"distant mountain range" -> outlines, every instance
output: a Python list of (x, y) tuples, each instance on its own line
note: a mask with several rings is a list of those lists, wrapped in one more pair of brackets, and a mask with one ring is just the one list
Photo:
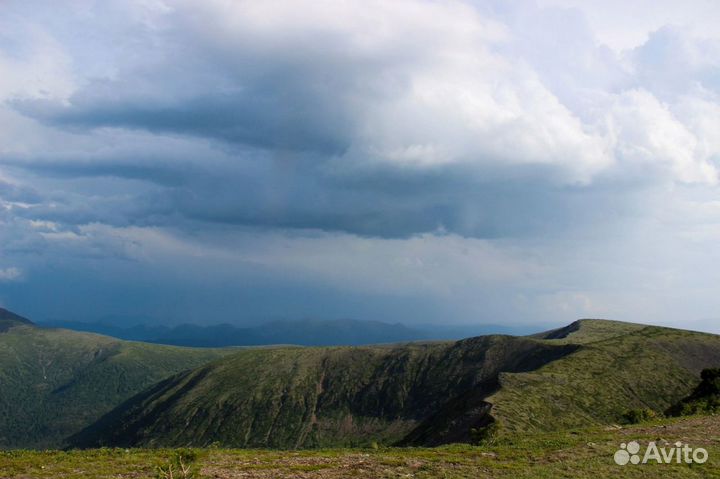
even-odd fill
[(108, 322), (52, 321), (41, 322), (37, 325), (48, 328), (60, 328), (106, 335), (121, 339), (171, 345), (199, 347), (252, 346), (279, 344), (287, 344), (309, 346), (360, 345), (405, 342), (424, 340), (440, 340), (457, 339), (488, 334), (524, 334), (526, 329), (499, 325), (481, 325), (455, 326), (425, 325), (418, 327), (409, 327), (400, 323), (389, 323), (377, 321), (345, 319), (331, 320), (306, 319), (271, 321), (258, 326), (244, 327), (226, 323), (214, 325), (183, 324), (174, 326), (143, 324), (123, 327)]

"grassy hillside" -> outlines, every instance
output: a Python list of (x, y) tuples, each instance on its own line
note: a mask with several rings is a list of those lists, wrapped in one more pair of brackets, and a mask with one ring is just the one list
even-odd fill
[[(245, 478), (250, 479), (323, 479), (368, 478), (464, 479), (473, 478), (542, 479), (663, 478), (694, 479), (720, 477), (720, 416), (679, 419), (619, 428), (598, 427), (566, 431), (513, 435), (483, 446), (454, 445), (432, 448), (333, 449), (296, 451), (203, 449), (183, 450), (151, 449), (107, 449), (39, 452), (23, 451), (0, 452), (0, 477), (11, 479), (138, 479), (168, 477), (158, 474), (160, 466), (164, 471), (181, 456), (192, 477), (223, 479)], [(644, 449), (650, 441), (657, 441), (659, 448), (678, 441), (707, 449), (709, 458), (705, 464), (674, 464), (616, 465), (612, 456), (622, 443), (638, 441)], [(182, 477), (175, 468), (175, 477)]]
[[(82, 446), (107, 445), (139, 445), (204, 446), (214, 443), (235, 447), (274, 447), (287, 448), (368, 444), (372, 441), (395, 444), (416, 429), (415, 445), (468, 440), (469, 425), (480, 426), (488, 419), (482, 398), (494, 390), (499, 372), (533, 370), (576, 349), (574, 345), (550, 344), (530, 339), (505, 336), (485, 336), (457, 342), (398, 346), (275, 349), (243, 351), (190, 372), (178, 375), (137, 396), (76, 437), (74, 444)], [(455, 411), (461, 404), (463, 410), (459, 416)]]
[(0, 308), (0, 447), (57, 447), (63, 445), (66, 437), (80, 430), (125, 400), (153, 384), (178, 372), (199, 366), (226, 353), (219, 350), (199, 350), (125, 342), (99, 335), (35, 327), (27, 320)]
[(687, 395), (698, 383), (700, 370), (720, 364), (720, 336), (601, 320), (586, 320), (535, 337), (485, 336), (453, 343), (359, 348), (306, 348), (245, 351), (167, 380), (131, 399), (74, 438), (75, 445), (205, 446), (214, 443), (234, 447), (274, 447), (287, 448), (368, 444), (433, 445), (477, 439), (491, 423), (496, 435), (529, 430), (546, 431), (618, 422), (629, 408), (650, 408), (660, 412)]
[(592, 424), (604, 424), (621, 421), (623, 413), (630, 409), (648, 408), (660, 413), (692, 391), (699, 381), (701, 371), (705, 368), (720, 365), (720, 336), (673, 329), (597, 320), (585, 320), (575, 324), (564, 336), (545, 341), (561, 344), (579, 343), (583, 346), (575, 353), (533, 371), (524, 373), (503, 373), (500, 377), (500, 389), (486, 400), (493, 405), (492, 414), (504, 429), (511, 431), (554, 430)]

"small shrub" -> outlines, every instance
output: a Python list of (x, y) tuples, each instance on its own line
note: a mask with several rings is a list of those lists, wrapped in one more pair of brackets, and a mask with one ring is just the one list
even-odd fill
[(626, 423), (631, 424), (636, 424), (654, 419), (657, 417), (657, 413), (651, 409), (646, 408), (642, 409), (632, 409), (627, 411), (623, 414), (623, 418)]
[(166, 464), (157, 467), (157, 479), (192, 479), (197, 477), (193, 470), (193, 463), (197, 460), (198, 456), (196, 451), (189, 449), (178, 449), (173, 455)]
[(488, 445), (494, 443), (500, 430), (500, 426), (498, 422), (493, 422), (483, 427), (475, 428), (470, 428), (470, 442), (474, 445)]
[(720, 368), (710, 368), (708, 369), (704, 369), (701, 374), (701, 382), (695, 394), (702, 396), (720, 395)]

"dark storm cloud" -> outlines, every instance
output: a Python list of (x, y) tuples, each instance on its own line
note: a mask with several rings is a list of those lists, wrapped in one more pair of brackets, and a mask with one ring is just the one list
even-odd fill
[[(399, 238), (425, 232), (452, 232), (470, 237), (493, 238), (555, 234), (561, 231), (607, 220), (620, 211), (627, 213), (633, 204), (618, 186), (597, 184), (591, 188), (547, 184), (544, 178), (551, 174), (540, 167), (533, 175), (526, 171), (522, 177), (498, 177), (497, 172), (486, 177), (471, 169), (457, 167), (438, 172), (417, 172), (386, 168), (339, 176), (325, 173), (319, 159), (296, 158), (290, 167), (271, 158), (254, 159), (254, 168), (239, 168), (237, 164), (215, 158), (207, 168), (132, 163), (120, 160), (89, 162), (27, 162), (23, 168), (35, 174), (72, 183), (75, 194), (57, 193), (51, 208), (45, 201), (17, 213), (23, 217), (73, 224), (103, 223), (114, 225), (175, 226), (194, 230), (199, 222), (268, 228), (340, 231), (366, 236)], [(138, 179), (150, 184), (147, 188), (128, 191), (111, 178)], [(113, 187), (121, 190), (111, 195)]]
[[(65, 100), (13, 99), (9, 104), (22, 114), (79, 135), (108, 128), (138, 130), (152, 135), (200, 138), (217, 144), (209, 156), (188, 157), (179, 147), (148, 156), (142, 139), (121, 153), (104, 151), (90, 157), (82, 151), (78, 159), (67, 153), (58, 158), (26, 159), (9, 163), (38, 175), (60, 178), (117, 177), (155, 183), (159, 187), (139, 195), (130, 184), (124, 198), (118, 194), (104, 200), (101, 195), (71, 214), (75, 201), (65, 201), (66, 207), (35, 208), (23, 214), (45, 215), (52, 219), (128, 224), (168, 224), (183, 219), (271, 228), (319, 229), (380, 237), (405, 237), (423, 232), (447, 231), (475, 237), (525, 235), (566, 226), (563, 187), (558, 185), (566, 170), (563, 165), (523, 165), (514, 162), (536, 161), (534, 152), (486, 150), (481, 141), (456, 153), (440, 153), (441, 158), (433, 159), (432, 143), (439, 147), (478, 141), (448, 105), (454, 127), (439, 117), (448, 113), (430, 108), (415, 112), (412, 104), (404, 105), (407, 95), (418, 94), (412, 76), (442, 75), (448, 52), (464, 42), (465, 36), (443, 40), (439, 46), (421, 36), (431, 34), (434, 27), (419, 23), (368, 44), (351, 27), (348, 35), (335, 27), (303, 23), (298, 31), (282, 31), (286, 18), (266, 30), (243, 18), (247, 26), (229, 27), (219, 18), (218, 32), (208, 32), (193, 8), (183, 4), (163, 21), (170, 26), (138, 35), (138, 42), (147, 43), (149, 61), (120, 62), (112, 78), (91, 78)], [(542, 141), (558, 142), (548, 147), (571, 156), (575, 147), (562, 144), (571, 123), (555, 133), (530, 125), (518, 126), (518, 136), (537, 128)], [(427, 168), (387, 159), (429, 149), (431, 157)], [(485, 33), (471, 25), (467, 40), (481, 42)], [(456, 15), (437, 19), (448, 24), (437, 27), (444, 31)], [(518, 92), (529, 95), (528, 108), (535, 108), (534, 92)], [(422, 19), (433, 11), (422, 8), (413, 13)], [(404, 13), (390, 11), (400, 22)], [(426, 129), (430, 149), (423, 145)], [(487, 131), (489, 141), (499, 135)], [(491, 99), (488, 108), (498, 108)]]
[(4, 160), (1, 164), (46, 177), (63, 179), (89, 177), (111, 177), (155, 183), (159, 185), (176, 186), (183, 184), (191, 173), (176, 166), (170, 166), (159, 164), (155, 164), (151, 161), (140, 162), (124, 161), (98, 163), (94, 162), (64, 161), (24, 161), (20, 162)]
[[(68, 107), (40, 101), (19, 101), (14, 104), (19, 111), (53, 125), (76, 129), (91, 129), (105, 127), (140, 129), (156, 133), (170, 133), (211, 138), (237, 144), (280, 150), (312, 151), (327, 154), (341, 153), (347, 148), (349, 140), (341, 125), (348, 124), (349, 116), (328, 108), (324, 110), (317, 94), (299, 91), (289, 92), (286, 86), (276, 85), (280, 90), (274, 90), (269, 86), (245, 88), (235, 93), (223, 92), (174, 99), (170, 102), (158, 102), (152, 95), (145, 97), (118, 98), (118, 92), (125, 92), (133, 87), (121, 83), (101, 82), (73, 96)], [(208, 90), (214, 90), (214, 84), (206, 85)]]
[(203, 9), (191, 4), (181, 4), (162, 18), (163, 28), (133, 26), (131, 33), (138, 37), (133, 48), (147, 48), (147, 59), (118, 61), (113, 78), (90, 78), (68, 98), (61, 102), (38, 99), (15, 99), (10, 103), (22, 113), (50, 124), (79, 131), (107, 127), (137, 129), (151, 132), (194, 136), (276, 151), (285, 150), (333, 155), (341, 154), (349, 147), (357, 120), (357, 103), (367, 102), (371, 97), (386, 95), (395, 88), (396, 77), (377, 78), (393, 62), (384, 51), (377, 59), (356, 51), (344, 36), (331, 35), (321, 30), (300, 33), (297, 38), (261, 39), (241, 28), (227, 32), (227, 25), (219, 26), (218, 32), (208, 31)]

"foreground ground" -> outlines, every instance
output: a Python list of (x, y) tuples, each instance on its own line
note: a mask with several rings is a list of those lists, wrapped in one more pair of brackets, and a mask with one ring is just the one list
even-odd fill
[[(611, 477), (644, 478), (669, 477), (692, 478), (720, 477), (720, 415), (654, 422), (633, 426), (600, 428), (507, 438), (492, 444), (477, 447), (458, 445), (435, 448), (397, 448), (290, 451), (199, 449), (182, 450), (114, 449), (79, 450), (66, 452), (56, 451), (0, 451), (0, 478), (168, 478), (167, 466), (175, 462), (173, 478), (184, 478), (177, 465), (177, 455), (184, 456), (190, 471), (186, 477), (227, 479), (234, 478), (356, 478), (588, 478)], [(634, 440), (645, 447), (649, 441), (656, 441), (659, 446), (671, 447), (677, 441), (708, 450), (709, 458), (705, 464), (655, 464), (618, 466), (612, 457), (620, 445)]]

